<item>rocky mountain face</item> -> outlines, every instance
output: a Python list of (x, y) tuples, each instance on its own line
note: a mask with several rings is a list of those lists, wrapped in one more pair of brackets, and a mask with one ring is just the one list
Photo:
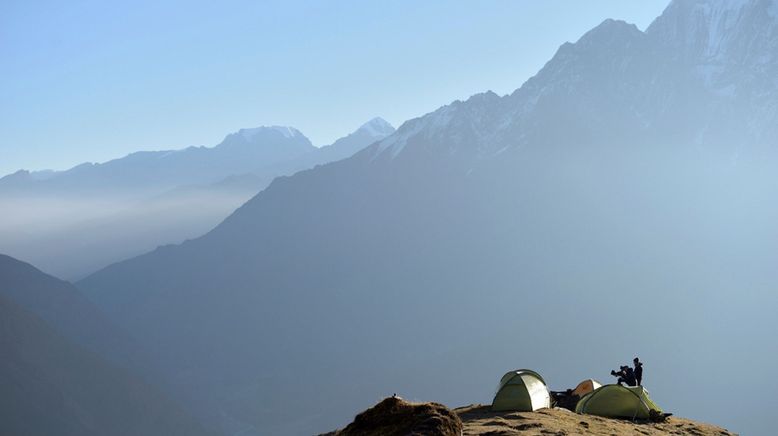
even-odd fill
[(776, 50), (778, 44), (773, 1), (726, 1), (674, 1), (645, 33), (625, 22), (607, 20), (575, 42), (563, 45), (543, 69), (513, 94), (501, 98), (490, 92), (446, 106), (433, 113), (403, 125), (397, 135), (383, 141), (383, 148), (391, 148), (395, 157), (413, 136), (420, 141), (440, 141), (449, 153), (477, 153), (483, 157), (513, 148), (550, 146), (575, 140), (579, 144), (626, 144), (632, 146), (699, 147), (722, 152), (735, 159), (742, 153), (757, 154), (768, 148), (776, 132)]
[[(678, 0), (645, 32), (625, 23), (609, 19), (574, 43), (564, 44), (545, 67), (511, 95), (480, 94), (404, 123), (394, 134), (345, 160), (279, 178), (205, 236), (110, 266), (78, 283), (94, 302), (159, 356), (180, 362), (174, 373), (180, 388), (198, 392), (191, 409), (216, 411), (247, 434), (302, 434), (339, 426), (360, 405), (397, 390), (415, 398), (462, 404), (478, 392), (488, 403), (494, 376), (514, 367), (543, 367), (550, 378), (571, 386), (584, 377), (606, 377), (611, 367), (640, 355), (653, 396), (670, 411), (721, 424), (747, 434), (767, 434), (770, 427), (747, 417), (768, 412), (769, 392), (778, 387), (770, 379), (757, 391), (734, 379), (718, 376), (747, 362), (778, 358), (770, 333), (778, 326), (771, 315), (778, 302), (774, 294), (778, 212), (774, 168), (778, 161), (775, 80), (753, 72), (758, 58), (767, 71), (778, 46), (763, 42), (775, 24), (772, 1)], [(742, 401), (708, 401), (724, 390)], [(740, 44), (753, 52), (741, 57)]]

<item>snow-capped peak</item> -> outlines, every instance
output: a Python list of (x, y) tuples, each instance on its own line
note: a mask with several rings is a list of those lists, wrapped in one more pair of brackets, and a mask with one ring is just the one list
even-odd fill
[(290, 138), (299, 137), (303, 136), (301, 132), (293, 127), (285, 126), (263, 126), (255, 128), (241, 129), (239, 132), (245, 139), (250, 140), (255, 137), (260, 133), (275, 132), (279, 133), (285, 138)]
[(358, 131), (362, 131), (368, 134), (373, 137), (380, 137), (382, 138), (387, 136), (394, 132), (395, 130), (393, 126), (382, 118), (378, 117), (375, 117), (359, 127)]

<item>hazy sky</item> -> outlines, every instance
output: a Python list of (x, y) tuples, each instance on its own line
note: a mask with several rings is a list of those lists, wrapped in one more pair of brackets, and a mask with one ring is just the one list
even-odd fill
[(2, 0), (0, 10), (0, 175), (19, 169), (63, 169), (84, 161), (102, 161), (142, 149), (164, 149), (217, 144), (226, 134), (243, 127), (276, 124), (296, 126), (317, 145), (327, 144), (374, 116), (382, 116), (395, 125), (457, 99), (490, 89), (500, 94), (510, 93), (538, 70), (564, 41), (573, 41), (606, 18), (624, 19), (644, 29), (662, 10), (669, 0), (411, 1), (178, 1), (142, 0), (130, 2)]

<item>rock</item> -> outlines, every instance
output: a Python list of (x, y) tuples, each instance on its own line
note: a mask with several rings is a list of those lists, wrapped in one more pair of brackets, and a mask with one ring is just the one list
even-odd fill
[(357, 415), (354, 421), (343, 429), (326, 434), (332, 436), (461, 436), (464, 427), (458, 415), (442, 404), (434, 403), (414, 403), (408, 402), (399, 397), (393, 396), (383, 400), (371, 408)]

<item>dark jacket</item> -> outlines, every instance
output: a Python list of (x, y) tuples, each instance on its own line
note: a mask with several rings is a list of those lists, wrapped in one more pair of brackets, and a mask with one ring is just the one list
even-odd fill
[(641, 386), (642, 384), (643, 365), (642, 362), (638, 362), (635, 366), (634, 371), (634, 375), (638, 386)]

